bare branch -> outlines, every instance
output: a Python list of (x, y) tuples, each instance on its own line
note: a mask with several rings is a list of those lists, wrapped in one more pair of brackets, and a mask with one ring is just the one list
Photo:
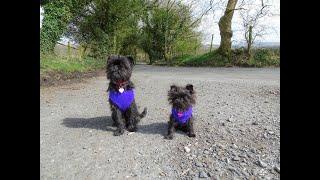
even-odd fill
[(241, 8), (230, 9), (229, 11), (244, 10), (248, 10), (246, 9), (241, 7)]
[(199, 17), (193, 22), (188, 26), (191, 27), (200, 21), (203, 17), (205, 15), (212, 9), (212, 6), (210, 6), (205, 12), (200, 15), (200, 17)]

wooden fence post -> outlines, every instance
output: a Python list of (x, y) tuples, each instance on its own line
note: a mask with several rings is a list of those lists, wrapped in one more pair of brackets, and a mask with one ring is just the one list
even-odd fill
[(212, 47), (213, 39), (213, 33), (212, 36), (210, 48), (210, 53), (212, 51)]
[(70, 41), (68, 41), (67, 52), (67, 58), (68, 60), (71, 56), (71, 48)]

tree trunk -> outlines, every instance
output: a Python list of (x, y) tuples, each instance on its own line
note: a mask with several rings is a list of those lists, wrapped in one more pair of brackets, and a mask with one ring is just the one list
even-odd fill
[(164, 53), (163, 56), (167, 65), (168, 65), (170, 58), (170, 47), (169, 47), (167, 42), (165, 41)]
[(149, 56), (149, 65), (152, 65), (153, 63), (153, 59), (152, 58), (154, 57)]
[(247, 56), (249, 61), (251, 57), (251, 53), (252, 41), (253, 43), (252, 38), (252, 28), (254, 27), (250, 26), (249, 25), (248, 37), (249, 35), (247, 45)]
[(146, 63), (147, 62), (147, 58), (146, 55), (147, 55), (145, 51), (144, 58)]
[(231, 25), (235, 7), (237, 3), (238, 0), (228, 0), (227, 6), (224, 14), (220, 19), (218, 24), (219, 26), (220, 33), (221, 39), (219, 48), (219, 52), (223, 55), (228, 57), (230, 55), (231, 49), (231, 42), (232, 34)]
[(166, 62), (167, 66), (169, 62), (169, 54), (168, 50), (165, 50), (164, 54), (164, 58)]
[(167, 32), (165, 32), (165, 37), (164, 35), (165, 41), (164, 54), (164, 58), (166, 62), (167, 66), (169, 62), (169, 49), (167, 41), (168, 37), (167, 36)]
[(82, 55), (84, 56), (88, 47), (87, 45), (84, 45), (83, 54)]

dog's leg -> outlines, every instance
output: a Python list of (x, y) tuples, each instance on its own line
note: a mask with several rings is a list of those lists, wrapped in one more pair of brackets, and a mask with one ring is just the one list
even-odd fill
[(133, 116), (129, 117), (129, 123), (127, 128), (129, 132), (133, 132), (137, 131), (137, 127), (135, 122), (135, 120), (136, 122), (135, 117), (131, 117)]
[(194, 128), (193, 125), (194, 127), (193, 122), (194, 121), (193, 117), (191, 117), (188, 122), (187, 126), (188, 130), (188, 136), (191, 137), (195, 137), (196, 136), (194, 132)]
[(173, 135), (175, 131), (175, 129), (176, 121), (175, 123), (172, 117), (173, 116), (170, 116), (170, 121), (168, 123), (169, 127), (168, 128), (168, 134), (164, 137), (167, 139), (171, 139), (169, 140), (173, 139)]
[(115, 132), (114, 133), (115, 136), (118, 136), (124, 133), (125, 125), (125, 124), (122, 118), (122, 114), (121, 114), (122, 112), (117, 108), (113, 108), (112, 115), (112, 117), (114, 121), (117, 126), (117, 128)]
[(137, 129), (137, 121), (139, 121), (139, 116), (135, 102), (133, 102), (129, 109), (127, 111), (125, 115), (126, 120), (127, 124), (127, 130), (131, 132), (135, 132)]
[(118, 126), (117, 122), (116, 118), (117, 120), (117, 113), (113, 111), (116, 111), (112, 109), (112, 118), (113, 122), (112, 126), (117, 127)]
[[(112, 126), (117, 127), (118, 127), (118, 120), (119, 122), (118, 118), (119, 120), (118, 116), (117, 111), (118, 110), (116, 106), (115, 107), (109, 99), (110, 108), (111, 112), (111, 115), (113, 122)], [(121, 114), (120, 117), (121, 119)]]

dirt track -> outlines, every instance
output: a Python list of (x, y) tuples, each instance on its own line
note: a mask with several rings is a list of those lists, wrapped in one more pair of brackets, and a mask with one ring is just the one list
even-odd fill
[[(143, 65), (136, 65), (132, 79), (136, 86), (136, 101), (141, 112), (144, 107), (148, 107), (148, 114), (140, 123), (138, 133), (126, 133), (119, 137), (113, 136), (113, 130), (106, 90), (107, 85), (106, 78), (102, 76), (89, 79), (84, 82), (56, 87), (41, 87), (40, 130), (40, 173), (41, 179), (142, 179), (195, 179), (203, 177), (225, 179), (280, 179), (280, 68), (188, 68), (158, 67)], [(197, 103), (194, 109), (196, 138), (192, 139), (181, 133), (176, 133), (174, 139), (170, 141), (163, 138), (167, 130), (167, 124), (170, 108), (167, 102), (167, 92), (172, 82), (181, 85), (192, 83), (197, 91)], [(188, 154), (184, 149), (185, 145), (192, 149)]]

